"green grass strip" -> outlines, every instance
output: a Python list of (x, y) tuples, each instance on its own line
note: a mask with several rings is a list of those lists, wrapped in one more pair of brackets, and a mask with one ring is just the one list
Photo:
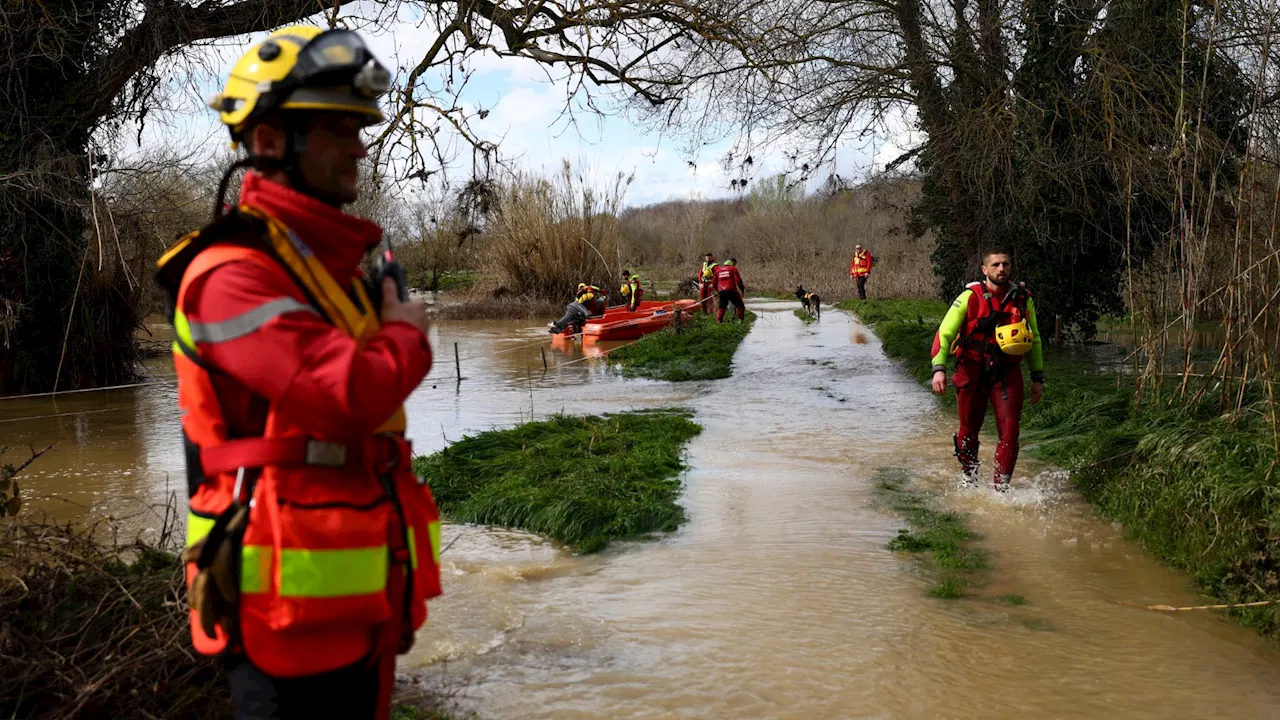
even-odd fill
[(811, 324), (817, 321), (817, 317), (801, 308), (793, 310), (794, 315), (807, 325)]
[(623, 377), (641, 377), (674, 382), (722, 379), (731, 376), (733, 356), (756, 318), (755, 314), (748, 311), (743, 322), (732, 318), (727, 314), (724, 323), (717, 323), (713, 315), (701, 312), (691, 315), (678, 331), (672, 326), (643, 337), (631, 345), (622, 347), (606, 356), (618, 366)]
[(910, 489), (908, 472), (898, 468), (882, 468), (877, 470), (875, 481), (876, 496), (890, 510), (903, 516), (909, 527), (899, 530), (898, 535), (887, 545), (890, 550), (919, 554), (927, 558), (936, 575), (936, 583), (928, 593), (935, 597), (949, 599), (962, 597), (964, 589), (972, 584), (970, 572), (988, 568), (987, 554), (983, 551), (965, 547), (967, 542), (980, 537), (966, 525), (966, 515), (939, 510), (928, 495)]
[(688, 410), (669, 408), (582, 417), (560, 415), (508, 429), (493, 430), (467, 437), (430, 456), (415, 460), (415, 470), (430, 486), (443, 513), (449, 520), (521, 529), (547, 535), (587, 554), (603, 549), (611, 540), (676, 529), (687, 518), (677, 502), (681, 488), (679, 473), (686, 468), (682, 452), (684, 444), (702, 431)]

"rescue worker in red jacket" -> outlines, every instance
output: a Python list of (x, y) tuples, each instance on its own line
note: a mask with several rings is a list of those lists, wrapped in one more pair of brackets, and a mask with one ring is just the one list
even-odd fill
[(627, 312), (633, 312), (637, 311), (644, 296), (644, 291), (640, 283), (638, 275), (632, 275), (629, 271), (624, 269), (622, 273), (623, 283), (620, 289), (622, 295), (626, 302)]
[(942, 395), (946, 390), (946, 362), (949, 354), (958, 358), (952, 382), (956, 388), (960, 428), (953, 440), (966, 485), (977, 485), (979, 434), (989, 404), (994, 407), (999, 439), (995, 455), (994, 486), (997, 491), (1007, 491), (1018, 456), (1020, 420), (1024, 396), (1024, 383), (1021, 367), (1022, 355), (1028, 355), (1031, 378), (1031, 403), (1039, 403), (1043, 396), (1043, 354), (1033, 300), (1024, 285), (1011, 283), (1011, 255), (1003, 248), (985, 252), (982, 267), (983, 281), (971, 283), (955, 300), (942, 322), (933, 344), (933, 368), (932, 389)]
[(715, 269), (715, 279), (718, 298), (717, 322), (722, 322), (726, 308), (731, 304), (736, 307), (736, 317), (740, 320), (744, 319), (745, 309), (743, 298), (745, 286), (736, 265), (736, 258), (731, 258)]
[[(425, 304), (406, 300), (393, 277), (367, 285), (359, 262), (381, 241), (381, 227), (340, 210), (357, 198), (357, 160), (368, 155), (360, 131), (384, 119), (376, 99), (388, 90), (390, 76), (354, 32), (291, 25), (273, 33), (237, 61), (222, 92), (209, 101), (249, 157), (234, 163), (222, 180), (213, 223), (183, 238), (158, 261), (157, 279), (169, 294), (189, 491), (185, 561), (194, 649), (225, 662), (236, 718), (388, 717), (396, 654), (406, 652), (427, 615), (426, 600), (439, 594), (439, 515), (430, 491), (413, 473), (403, 403), (428, 373), (432, 361)], [(223, 212), (222, 196), (234, 170), (249, 166), (233, 212)]]
[(865, 250), (861, 244), (856, 244), (855, 252), (851, 262), (849, 274), (856, 282), (860, 299), (866, 300), (866, 284), (875, 259)]

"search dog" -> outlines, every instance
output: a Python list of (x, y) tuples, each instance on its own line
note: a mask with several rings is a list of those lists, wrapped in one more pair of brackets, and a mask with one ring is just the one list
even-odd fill
[(817, 293), (806, 291), (801, 284), (796, 288), (795, 295), (801, 301), (803, 309), (811, 315), (820, 318), (821, 306), (821, 301), (820, 297)]

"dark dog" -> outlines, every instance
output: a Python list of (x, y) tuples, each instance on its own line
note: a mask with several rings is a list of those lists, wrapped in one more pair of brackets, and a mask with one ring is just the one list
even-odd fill
[(816, 293), (806, 291), (801, 284), (796, 288), (795, 294), (800, 300), (805, 311), (812, 315), (820, 318), (821, 301), (819, 295)]

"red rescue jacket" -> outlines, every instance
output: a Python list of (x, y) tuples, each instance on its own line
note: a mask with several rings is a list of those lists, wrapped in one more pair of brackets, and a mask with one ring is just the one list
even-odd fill
[(737, 267), (733, 265), (721, 265), (715, 268), (715, 286), (717, 291), (741, 291), (743, 287), (743, 282)]
[[(958, 339), (951, 352), (954, 357), (980, 362), (994, 358), (1009, 364), (1019, 364), (1023, 357), (1016, 355), (1009, 355), (1001, 351), (995, 337), (995, 328), (1001, 325), (1017, 323), (1027, 318), (1027, 302), (1031, 295), (1023, 284), (1012, 285), (1003, 295), (998, 297), (990, 291), (985, 282), (977, 281), (967, 284), (966, 289), (971, 291), (968, 302), (966, 317)], [(940, 348), (940, 334), (936, 331), (932, 349), (932, 356), (936, 356)]]
[(864, 250), (860, 253), (855, 253), (852, 259), (850, 267), (850, 276), (860, 276), (869, 275), (873, 265), (874, 260), (870, 253)]
[[(194, 649), (207, 656), (240, 651), (265, 672), (284, 677), (317, 674), (366, 658), (389, 622), (409, 631), (426, 622), (426, 599), (439, 595), (439, 514), (430, 491), (413, 474), (402, 403), (429, 371), (432, 356), (425, 334), (408, 323), (381, 324), (363, 281), (358, 261), (381, 237), (378, 227), (251, 173), (246, 174), (237, 211), (186, 237), (159, 261), (159, 279), (171, 295), (176, 340), (174, 348), (189, 483), (188, 548), (211, 534), (241, 480), (242, 502), (253, 501), (243, 537), (231, 538), (239, 564), (238, 629), (230, 636), (220, 624), (210, 638), (192, 611), (191, 626)], [(197, 573), (194, 561), (186, 566), (189, 585)]]

